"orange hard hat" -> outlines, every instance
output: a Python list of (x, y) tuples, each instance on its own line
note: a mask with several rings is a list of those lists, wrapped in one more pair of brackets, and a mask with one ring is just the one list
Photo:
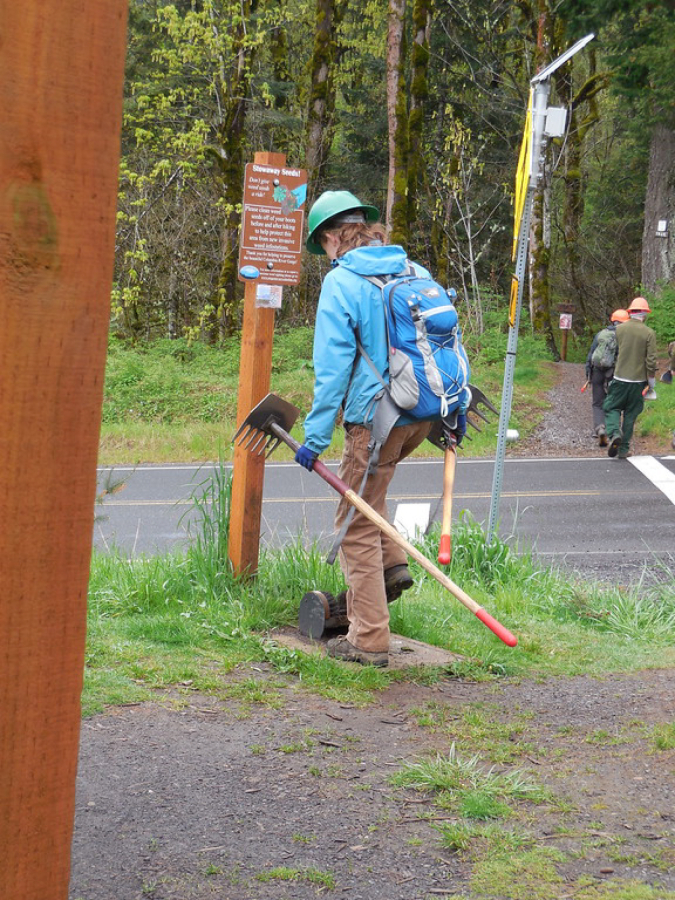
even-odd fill
[(629, 312), (641, 312), (650, 313), (651, 311), (648, 303), (644, 297), (636, 297), (631, 303), (628, 308)]
[(611, 315), (611, 322), (623, 322), (627, 321), (631, 317), (626, 309), (616, 309)]

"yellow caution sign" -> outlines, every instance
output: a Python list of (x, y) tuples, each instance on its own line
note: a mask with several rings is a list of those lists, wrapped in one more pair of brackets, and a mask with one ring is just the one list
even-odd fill
[(509, 324), (511, 328), (515, 327), (519, 288), (519, 280), (515, 274), (512, 277), (511, 291), (510, 296), (509, 319)]
[(515, 259), (521, 223), (529, 181), (532, 147), (532, 115), (533, 93), (531, 89), (530, 93), (526, 118), (523, 137), (521, 145), (516, 175), (514, 206), (514, 233), (512, 253), (512, 259)]

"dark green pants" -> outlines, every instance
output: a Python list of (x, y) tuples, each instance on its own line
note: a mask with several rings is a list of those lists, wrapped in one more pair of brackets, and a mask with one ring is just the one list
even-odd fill
[(644, 407), (642, 392), (647, 382), (622, 382), (615, 379), (610, 384), (608, 392), (603, 405), (605, 416), (606, 431), (610, 441), (614, 435), (621, 434), (622, 439), (618, 452), (628, 452), (635, 422)]

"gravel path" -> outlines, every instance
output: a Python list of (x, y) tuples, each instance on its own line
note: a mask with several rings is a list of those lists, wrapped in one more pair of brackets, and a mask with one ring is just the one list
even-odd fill
[[(592, 400), (590, 387), (582, 394), (581, 389), (585, 382), (585, 367), (582, 363), (550, 363), (558, 379), (546, 396), (551, 405), (532, 435), (526, 440), (508, 446), (508, 454), (514, 456), (562, 456), (589, 457), (606, 456), (607, 450), (599, 447), (593, 432), (592, 415)], [(653, 439), (634, 436), (632, 449), (635, 454), (656, 454), (669, 452), (670, 448)]]

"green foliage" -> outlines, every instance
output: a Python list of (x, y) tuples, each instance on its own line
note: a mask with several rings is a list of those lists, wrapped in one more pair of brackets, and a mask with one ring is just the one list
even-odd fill
[(655, 331), (659, 345), (663, 347), (675, 339), (675, 285), (663, 287), (656, 296), (649, 295), (649, 303), (652, 311), (647, 320), (647, 324)]

